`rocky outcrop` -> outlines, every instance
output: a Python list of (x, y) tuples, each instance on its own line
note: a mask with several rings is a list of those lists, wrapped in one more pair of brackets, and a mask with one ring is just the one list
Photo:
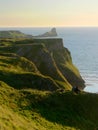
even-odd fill
[(50, 31), (45, 33), (41, 35), (36, 36), (38, 37), (56, 37), (57, 35), (56, 28), (52, 28)]
[(0, 53), (5, 53), (3, 52), (10, 53), (15, 53), (21, 57), (25, 57), (26, 58), (35, 65), (40, 74), (51, 77), (54, 81), (54, 82), (56, 81), (58, 85), (61, 82), (65, 83), (64, 88), (67, 87), (67, 88), (76, 87), (80, 89), (83, 89), (85, 86), (84, 80), (82, 78), (77, 68), (73, 65), (71, 55), (68, 49), (63, 46), (63, 40), (60, 38), (44, 39), (40, 39), (36, 38), (38, 39), (30, 39), (22, 40), (18, 40), (12, 43), (12, 45), (8, 46), (2, 46), (0, 49)]
[(35, 38), (35, 43), (26, 45), (21, 45), (20, 47), (16, 46), (17, 49), (16, 53), (21, 56), (25, 57), (33, 62), (37, 67), (40, 72), (44, 75), (52, 77), (53, 79), (65, 82), (70, 86), (70, 84), (73, 88), (74, 86), (80, 88), (78, 89), (83, 89), (85, 86), (84, 80), (82, 78), (77, 68), (73, 65), (71, 55), (68, 49), (66, 48), (64, 48), (62, 39), (41, 39), (38, 43), (38, 39), (36, 40)]

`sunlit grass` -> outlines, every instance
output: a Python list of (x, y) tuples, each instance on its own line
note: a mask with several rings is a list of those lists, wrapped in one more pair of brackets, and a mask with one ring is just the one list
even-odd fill
[[(64, 55), (60, 52), (54, 51), (54, 53), (49, 53), (49, 50), (42, 44), (39, 46), (34, 46), (34, 48), (30, 48), (29, 46), (23, 46), (21, 45), (29, 42), (24, 40), (18, 41), (13, 40), (11, 44), (2, 43), (5, 45), (0, 47), (0, 104), (0, 130), (91, 130), (98, 129), (98, 94), (93, 94), (82, 92), (78, 94), (71, 92), (71, 86), (67, 80), (64, 76), (61, 70), (65, 70), (72, 79), (72, 74), (79, 78), (80, 76), (78, 71), (73, 64), (68, 50), (64, 51)], [(52, 77), (48, 75), (42, 75), (40, 71), (34, 63), (24, 57), (20, 57), (19, 55), (15, 54), (21, 46), (24, 51), (24, 53), (28, 54), (29, 58), (33, 59), (33, 56), (38, 54), (39, 48), (40, 48), (42, 52), (50, 58), (56, 71), (54, 71), (54, 76), (61, 77), (57, 79)], [(34, 53), (32, 55), (27, 53), (27, 47)], [(45, 66), (41, 66), (43, 70), (46, 74), (51, 70), (45, 70)], [(12, 44), (16, 44), (20, 44), (18, 45), (12, 47)], [(40, 56), (38, 60), (43, 60)], [(2, 42), (10, 42), (9, 40)], [(40, 42), (39, 38), (37, 41)], [(47, 43), (47, 39), (45, 42)]]

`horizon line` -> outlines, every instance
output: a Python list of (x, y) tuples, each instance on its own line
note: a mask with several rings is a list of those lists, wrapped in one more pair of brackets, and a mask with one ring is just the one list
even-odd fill
[(0, 28), (98, 28), (98, 26), (0, 26)]

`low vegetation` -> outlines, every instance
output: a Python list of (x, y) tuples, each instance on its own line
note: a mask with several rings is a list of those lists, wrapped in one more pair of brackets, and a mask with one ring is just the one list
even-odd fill
[(97, 122), (98, 116), (97, 110), (98, 106), (98, 96), (97, 94), (93, 94), (83, 93), (77, 95), (69, 91), (63, 92), (56, 92), (42, 91), (31, 89), (24, 89), (18, 90), (11, 87), (1, 81), (0, 84), (0, 112), (1, 110), (0, 119), (0, 126), (1, 130), (5, 129), (8, 130), (20, 129), (21, 130), (29, 130), (27, 129), (34, 130), (84, 130), (91, 130), (98, 129), (98, 120)]
[[(29, 59), (34, 59), (34, 55), (28, 55), (32, 57), (26, 58), (28, 57), (22, 57), (15, 52), (19, 51), (18, 49), (22, 47), (25, 48), (26, 46), (22, 45), (22, 41), (17, 41), (5, 39), (7, 40), (3, 40), (4, 44), (0, 46), (0, 130), (98, 130), (98, 94), (92, 94), (84, 92), (77, 94), (71, 91), (71, 84), (67, 80), (65, 75), (65, 79), (61, 76), (64, 76), (62, 72), (62, 68), (69, 68), (65, 70), (69, 73), (68, 69), (74, 74), (79, 78), (79, 73), (77, 69), (72, 64), (71, 58), (68, 51), (67, 53), (66, 51), (67, 57), (63, 57), (66, 55), (60, 55), (64, 58), (59, 57), (59, 53), (55, 52), (52, 54), (49, 49), (48, 51), (46, 46), (40, 45), (42, 50), (46, 54), (51, 58), (53, 58), (51, 63), (53, 63), (56, 68), (58, 73), (63, 80), (56, 79), (48, 75), (43, 75), (40, 70), (35, 63), (37, 63)], [(64, 63), (65, 60), (70, 61), (65, 64)], [(60, 58), (61, 64), (58, 63), (59, 58)], [(15, 44), (18, 42), (17, 47)], [(33, 52), (32, 46), (30, 47)], [(26, 43), (29, 40), (27, 39)]]

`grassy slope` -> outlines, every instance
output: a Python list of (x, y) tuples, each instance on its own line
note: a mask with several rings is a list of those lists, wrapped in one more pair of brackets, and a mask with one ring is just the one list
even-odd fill
[(6, 130), (12, 130), (16, 129), (25, 130), (29, 129), (30, 130), (74, 130), (78, 129), (83, 130), (94, 130), (96, 127), (96, 130), (98, 129), (98, 111), (97, 113), (98, 107), (98, 96), (97, 94), (93, 94), (83, 93), (77, 95), (72, 93), (69, 91), (62, 93), (56, 92), (52, 93), (47, 91), (41, 91), (30, 89), (25, 89), (17, 90), (13, 88), (2, 82), (0, 82), (0, 108), (1, 112), (0, 117), (0, 124), (1, 130), (5, 129)]
[[(64, 50), (63, 45), (62, 47), (63, 49), (62, 49), (55, 51), (55, 48), (59, 48), (58, 46), (58, 42), (57, 45), (51, 43), (50, 48), (49, 45), (47, 50), (47, 48), (44, 43), (42, 45), (41, 42), (39, 46), (39, 44), (29, 44), (17, 46), (15, 52), (21, 56), (23, 56), (34, 62), (38, 68), (41, 72), (42, 74), (51, 76), (54, 80), (55, 79), (66, 82), (67, 86), (71, 87), (70, 83), (73, 82), (73, 77), (75, 77), (75, 80), (76, 82), (71, 85), (76, 86), (76, 84), (77, 84), (77, 80), (78, 78), (80, 82), (81, 81), (82, 86), (80, 87), (82, 88), (83, 84), (84, 85), (84, 83), (81, 78), (80, 75), (79, 71), (78, 71), (72, 63), (71, 60), (70, 54), (65, 50)], [(71, 79), (71, 82), (68, 82), (68, 80), (66, 80), (65, 75), (67, 75), (66, 77), (70, 77), (68, 78)], [(54, 45), (54, 50), (51, 49)], [(77, 86), (81, 85), (80, 84), (77, 85)], [(69, 63), (69, 65), (66, 64)], [(55, 58), (56, 57), (58, 58)], [(74, 76), (71, 76), (72, 75)]]
[[(68, 90), (67, 86), (62, 82), (60, 81), (55, 81), (49, 77), (43, 76), (39, 72), (34, 64), (25, 58), (21, 57), (18, 57), (16, 54), (8, 53), (7, 54), (3, 53), (0, 57), (0, 111), (0, 129), (3, 130), (57, 130), (91, 130), (98, 129), (98, 95), (96, 94), (82, 93), (77, 95)], [(50, 89), (47, 88), (48, 85), (53, 87), (55, 91), (60, 86), (61, 87), (65, 87), (66, 91), (64, 92), (56, 91), (57, 92), (45, 91)], [(32, 79), (37, 81), (32, 85)], [(41, 88), (42, 90), (42, 86), (45, 88), (44, 91), (40, 91)], [(1, 51), (4, 52), (4, 48), (1, 49)], [(6, 50), (8, 49), (7, 47)], [(31, 88), (33, 87), (34, 89)]]
[(67, 48), (62, 48), (62, 49), (58, 51), (56, 49), (53, 53), (53, 57), (58, 67), (62, 74), (72, 86), (76, 86), (81, 88), (80, 89), (85, 87), (84, 82), (81, 76), (79, 71), (75, 66), (72, 61), (70, 52), (69, 52)]
[[(25, 88), (29, 88), (45, 90), (53, 91), (57, 89), (61, 88), (61, 86), (63, 87), (62, 88), (68, 89), (68, 87), (61, 82), (61, 84), (58, 80), (58, 82), (53, 80), (51, 77), (42, 75), (37, 69), (35, 65), (31, 62), (25, 58), (17, 56), (16, 54), (10, 53), (3, 53), (0, 57), (0, 80), (4, 81), (5, 82), (11, 86), (18, 89)], [(58, 83), (59, 84), (61, 85), (60, 87), (59, 87)]]
[[(39, 114), (35, 108), (36, 107), (38, 106), (38, 103), (42, 97), (43, 100), (44, 95), (46, 98), (47, 93), (51, 93), (48, 91), (44, 91), (42, 92), (37, 90), (40, 89), (47, 90), (47, 86), (49, 87), (48, 90), (51, 88), (52, 90), (52, 91), (58, 88), (58, 85), (55, 83), (58, 82), (59, 85), (65, 87), (65, 85), (61, 85), (64, 83), (58, 81), (55, 82), (54, 80), (49, 77), (48, 77), (41, 75), (34, 64), (28, 60), (22, 57), (18, 57), (16, 54), (10, 53), (2, 53), (0, 57), (0, 81), (1, 79), (0, 86), (0, 108), (1, 112), (0, 117), (0, 129), (3, 130), (3, 129), (8, 130), (20, 129), (20, 130), (24, 129), (25, 130), (29, 129), (34, 130), (40, 129), (41, 130), (50, 129), (51, 126), (54, 129), (59, 129), (63, 128), (63, 126), (58, 124), (54, 125), (54, 123), (45, 119)], [(36, 82), (35, 83), (34, 82), (32, 86), (32, 80)], [(52, 88), (51, 87), (52, 85), (54, 87)], [(33, 86), (33, 89), (29, 89), (32, 88)], [(42, 87), (44, 88), (39, 88)], [(38, 101), (37, 99), (38, 97)]]
[(27, 35), (19, 31), (0, 31), (0, 38), (14, 38), (12, 39), (17, 38), (15, 39), (20, 38), (27, 38)]
[[(39, 44), (41, 45), (36, 45), (28, 44), (30, 45), (26, 44), (27, 45), (23, 44), (17, 44), (19, 45), (11, 46), (2, 46), (0, 49), (0, 53), (3, 53), (4, 51), (8, 53), (11, 52), (15, 53), (14, 52), (18, 53), (18, 54), (28, 58), (30, 60), (34, 62), (35, 62), (35, 63), (37, 67), (41, 72), (43, 74), (47, 76), (47, 75), (53, 77), (51, 78), (55, 79), (53, 78), (58, 79), (54, 82), (56, 82), (57, 81), (57, 83), (58, 84), (63, 84), (64, 85), (60, 85), (62, 86), (66, 86), (67, 89), (71, 89), (71, 86), (64, 77), (61, 72), (57, 70), (60, 70), (56, 67), (55, 63), (52, 58), (49, 52), (48, 53), (46, 49), (45, 51), (45, 47), (42, 46), (44, 45)], [(63, 83), (59, 82), (57, 80), (60, 80), (61, 82), (63, 78)], [(39, 65), (40, 62), (40, 67)], [(47, 60), (48, 58), (48, 62)], [(65, 85), (64, 84), (65, 83)]]

